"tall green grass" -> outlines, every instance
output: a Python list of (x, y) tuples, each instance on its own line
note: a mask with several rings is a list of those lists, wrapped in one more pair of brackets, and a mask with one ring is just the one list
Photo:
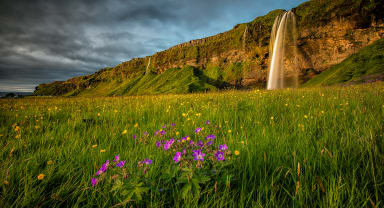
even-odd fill
[[(373, 85), (352, 86), (347, 88), (337, 87), (291, 90), (259, 91), (230, 91), (217, 93), (120, 97), (66, 98), (34, 97), (23, 99), (0, 99), (0, 106), (0, 188), (1, 207), (56, 207), (60, 206), (81, 207), (109, 207), (122, 205), (137, 207), (358, 207), (383, 206), (384, 192), (384, 148), (383, 137), (384, 115), (384, 84), (378, 83)], [(239, 150), (238, 162), (228, 167), (226, 178), (230, 178), (230, 186), (225, 184), (212, 180), (202, 185), (201, 194), (182, 200), (179, 186), (162, 179), (163, 173), (174, 161), (164, 156), (164, 151), (156, 148), (153, 133), (165, 124), (175, 123), (181, 136), (193, 135), (196, 127), (204, 125), (206, 120), (210, 120), (211, 124), (221, 126), (217, 139), (220, 143), (226, 143), (230, 150)], [(160, 191), (151, 191), (143, 196), (143, 200), (121, 204), (121, 200), (106, 187), (96, 186), (92, 188), (90, 179), (106, 159), (111, 160), (117, 154), (127, 161), (127, 171), (137, 171), (137, 162), (146, 158), (153, 159), (153, 164), (146, 175)], [(133, 133), (141, 137), (146, 130), (151, 136), (146, 144), (132, 138)], [(38, 180), (37, 176), (42, 173), (46, 175), (43, 180)], [(51, 165), (46, 163), (53, 160)], [(122, 134), (125, 129), (128, 133)]]

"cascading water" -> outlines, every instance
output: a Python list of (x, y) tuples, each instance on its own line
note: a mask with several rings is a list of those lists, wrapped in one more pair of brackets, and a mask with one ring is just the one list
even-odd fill
[(149, 68), (151, 61), (151, 57), (149, 57), (149, 60), (147, 65), (145, 74), (148, 74), (149, 72)]
[(297, 54), (296, 31), (296, 20), (295, 15), (292, 11), (288, 11), (281, 15), (276, 18), (272, 29), (270, 43), (270, 53), (272, 56), (268, 80), (267, 89), (294, 88), (298, 86), (297, 59), (296, 61)]

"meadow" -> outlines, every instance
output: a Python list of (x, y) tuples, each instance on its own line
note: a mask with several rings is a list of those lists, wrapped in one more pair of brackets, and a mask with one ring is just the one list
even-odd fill
[(192, 94), (115, 97), (32, 97), (21, 99), (0, 99), (0, 191), (1, 207), (121, 207), (348, 207), (384, 207), (384, 82), (354, 86), (292, 89), (268, 91), (264, 90), (238, 91)]

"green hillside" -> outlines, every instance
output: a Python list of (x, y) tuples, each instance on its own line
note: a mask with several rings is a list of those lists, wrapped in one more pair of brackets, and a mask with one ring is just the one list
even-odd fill
[(384, 69), (384, 39), (380, 39), (373, 44), (364, 48), (357, 53), (351, 56), (339, 64), (323, 72), (314, 78), (305, 83), (302, 87), (324, 86), (328, 85), (352, 83), (362, 83), (371, 81), (379, 79), (383, 79)]
[(197, 92), (209, 90), (216, 90), (216, 88), (213, 84), (209, 84), (211, 79), (205, 76), (202, 72), (195, 68), (190, 66), (186, 66), (181, 69), (176, 68), (170, 69), (159, 75), (152, 73), (137, 75), (123, 81), (110, 80), (105, 82), (101, 82), (94, 86), (81, 90), (77, 89), (64, 94), (64, 96), (83, 96), (87, 97), (92, 96), (108, 96), (131, 95), (145, 95), (169, 93), (184, 93)]

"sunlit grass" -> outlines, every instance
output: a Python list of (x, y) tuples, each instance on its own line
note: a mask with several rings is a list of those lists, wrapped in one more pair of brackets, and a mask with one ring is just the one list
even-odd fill
[[(384, 83), (360, 86), (268, 91), (233, 91), (199, 94), (117, 97), (79, 98), (54, 98), (0, 99), (0, 154), (1, 206), (33, 207), (38, 206), (103, 206), (124, 205), (121, 199), (104, 187), (98, 186), (92, 187), (91, 178), (105, 160), (111, 160), (117, 154), (126, 160), (127, 171), (137, 171), (137, 162), (147, 158), (153, 159), (153, 163), (145, 177), (151, 178), (156, 188), (166, 190), (161, 192), (149, 191), (141, 201), (126, 202), (130, 205), (146, 207), (192, 206), (215, 207), (298, 207), (347, 207), (382, 206), (384, 195), (384, 148), (383, 137), (384, 115)], [(195, 128), (204, 125), (207, 120), (221, 128), (216, 141), (227, 144), (230, 150), (238, 150), (238, 159), (227, 172), (225, 184), (212, 180), (203, 185), (200, 195), (184, 199), (180, 195), (180, 186), (162, 179), (163, 172), (173, 163), (172, 158), (164, 158), (164, 152), (156, 147), (154, 133), (165, 124), (176, 123), (178, 134), (175, 139), (194, 134)], [(146, 131), (151, 136), (144, 142), (134, 139), (132, 135), (143, 136)]]

